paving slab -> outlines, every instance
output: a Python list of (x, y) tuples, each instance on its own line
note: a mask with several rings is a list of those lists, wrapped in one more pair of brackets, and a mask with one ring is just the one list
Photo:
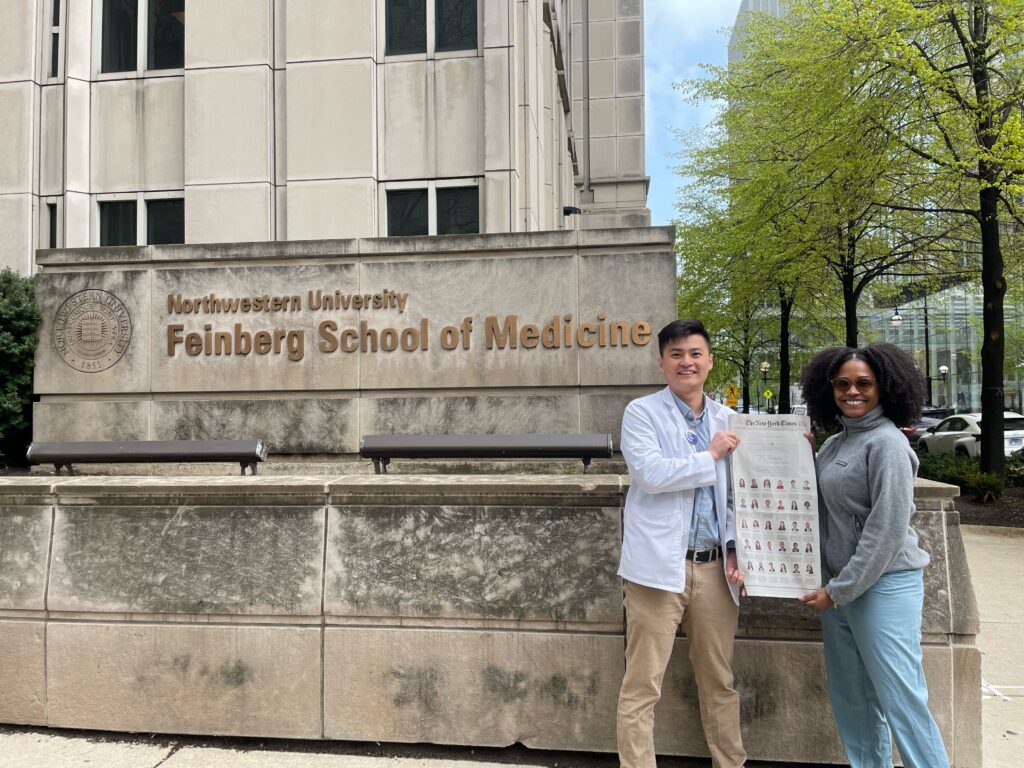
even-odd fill
[(1024, 747), (1024, 667), (1020, 663), (1021, 638), (1024, 634), (1024, 548), (1024, 529), (980, 526), (964, 526), (962, 530), (981, 617), (981, 630), (976, 641), (982, 656), (982, 710), (983, 756), (985, 768), (1019, 768)]
[(110, 768), (147, 768), (158, 765), (172, 752), (173, 748), (165, 745), (155, 745), (96, 739), (80, 734), (72, 736), (34, 732), (0, 732), (0, 768)]

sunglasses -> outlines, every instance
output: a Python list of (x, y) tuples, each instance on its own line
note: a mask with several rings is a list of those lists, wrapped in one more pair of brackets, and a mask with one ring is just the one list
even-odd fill
[(845, 393), (855, 386), (859, 392), (866, 393), (871, 391), (875, 387), (876, 383), (875, 379), (867, 377), (860, 377), (852, 380), (845, 378), (841, 378), (833, 379), (831, 383), (834, 390), (839, 393)]

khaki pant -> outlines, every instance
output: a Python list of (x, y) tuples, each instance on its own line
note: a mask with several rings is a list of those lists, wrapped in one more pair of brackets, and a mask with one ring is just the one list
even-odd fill
[(733, 688), (732, 658), (739, 611), (731, 596), (720, 561), (702, 564), (686, 561), (686, 591), (679, 594), (625, 582), (626, 635), (626, 668), (618, 702), (617, 721), (618, 751), (622, 768), (652, 768), (656, 765), (653, 736), (655, 707), (660, 697), (663, 677), (672, 652), (677, 627), (681, 623), (689, 641), (689, 655), (697, 685), (702, 724), (714, 768), (741, 768), (746, 758), (740, 732), (739, 695)]

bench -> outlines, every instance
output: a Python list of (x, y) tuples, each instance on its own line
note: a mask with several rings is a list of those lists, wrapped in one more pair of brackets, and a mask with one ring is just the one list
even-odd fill
[(192, 440), (170, 441), (123, 441), (33, 442), (26, 453), (30, 464), (53, 464), (57, 475), (65, 466), (70, 474), (74, 474), (73, 464), (98, 463), (209, 462), (239, 462), (243, 476), (247, 467), (255, 476), (257, 463), (267, 459), (267, 447), (262, 439), (250, 440)]
[(365, 435), (360, 442), (360, 457), (372, 459), (376, 474), (387, 474), (387, 466), (393, 458), (436, 459), (565, 459), (570, 458), (582, 460), (586, 474), (593, 458), (611, 458), (613, 454), (612, 437), (607, 434), (393, 434), (389, 435)]

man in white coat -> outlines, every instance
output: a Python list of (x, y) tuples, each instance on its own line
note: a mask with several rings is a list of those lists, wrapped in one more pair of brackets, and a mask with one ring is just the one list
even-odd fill
[(727, 428), (729, 409), (704, 396), (704, 384), (713, 365), (709, 336), (698, 319), (675, 320), (659, 332), (659, 367), (666, 378), (667, 388), (631, 402), (624, 413), (620, 446), (630, 472), (630, 486), (625, 504), (623, 542), (619, 575), (625, 579), (626, 667), (617, 710), (618, 749), (622, 768), (654, 768), (654, 710), (680, 622), (689, 640), (689, 655), (697, 685), (702, 724), (714, 768), (741, 768), (746, 758), (740, 731), (739, 696), (733, 687), (732, 658), (743, 573), (736, 568), (734, 517), (728, 482), (728, 458), (738, 445), (738, 436)]

